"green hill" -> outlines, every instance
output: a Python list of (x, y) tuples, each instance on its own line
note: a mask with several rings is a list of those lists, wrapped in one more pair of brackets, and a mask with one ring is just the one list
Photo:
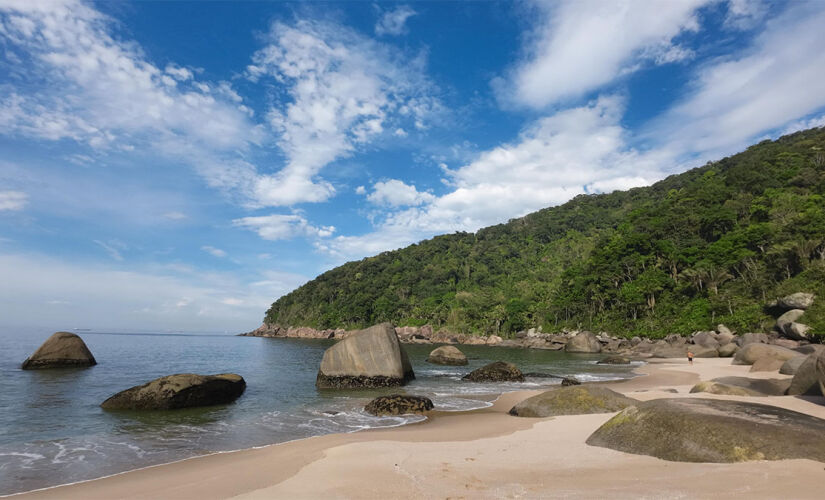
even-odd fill
[(707, 329), (720, 322), (740, 331), (767, 330), (773, 322), (764, 305), (775, 297), (800, 290), (816, 293), (820, 298), (805, 317), (818, 335), (825, 332), (825, 127), (759, 143), (743, 152), (663, 180), (651, 186), (608, 194), (579, 196), (560, 206), (549, 208), (476, 232), (445, 235), (334, 268), (274, 302), (264, 320), (279, 325), (354, 328), (389, 320), (398, 325), (432, 325), (463, 333), (496, 333), (502, 335), (540, 325), (548, 332), (565, 327), (604, 330), (617, 334), (658, 336)]

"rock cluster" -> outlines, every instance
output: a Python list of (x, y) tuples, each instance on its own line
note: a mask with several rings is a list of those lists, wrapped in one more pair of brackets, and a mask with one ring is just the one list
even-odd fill
[(381, 396), (370, 401), (365, 407), (365, 411), (376, 416), (391, 416), (409, 414), (421, 414), (433, 409), (434, 405), (430, 399), (422, 396), (418, 396), (397, 394)]
[(87, 367), (97, 364), (94, 357), (84, 342), (78, 335), (68, 332), (56, 332), (47, 339), (32, 355), (23, 362), (21, 368), (25, 370), (66, 367)]
[(142, 385), (133, 387), (120, 392), (112, 396), (102, 403), (101, 407), (108, 410), (165, 410), (225, 404), (234, 401), (244, 392), (246, 385), (245, 380), (237, 374), (202, 375), (194, 374), (176, 374), (159, 378)]

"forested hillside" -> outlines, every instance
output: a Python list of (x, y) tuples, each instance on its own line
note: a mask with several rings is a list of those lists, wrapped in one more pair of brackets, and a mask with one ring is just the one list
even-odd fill
[[(323, 328), (354, 328), (389, 320), (397, 325), (429, 324), (455, 331), (506, 334), (541, 324), (546, 332), (566, 327), (655, 336), (706, 329), (720, 322), (741, 332), (768, 328), (772, 321), (764, 305), (775, 297), (802, 290), (825, 297), (825, 128), (820, 127), (758, 144), (741, 153), (668, 178), (649, 187), (601, 195), (583, 195), (561, 205), (471, 233), (445, 235), (335, 268), (277, 300), (266, 313), (266, 323)], [(825, 300), (818, 300), (806, 316), (815, 333), (825, 335)]]

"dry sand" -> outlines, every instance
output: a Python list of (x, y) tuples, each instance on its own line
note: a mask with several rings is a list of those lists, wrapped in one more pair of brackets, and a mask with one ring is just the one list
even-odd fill
[[(102, 479), (25, 494), (19, 498), (151, 498), (200, 499), (223, 498), (260, 499), (283, 498), (608, 498), (824, 498), (825, 464), (807, 460), (766, 461), (731, 464), (700, 464), (672, 462), (585, 445), (586, 438), (614, 414), (607, 414), (531, 419), (508, 416), (507, 411), (517, 402), (540, 391), (525, 391), (502, 395), (491, 408), (463, 413), (435, 413), (427, 422), (397, 428), (319, 437), (256, 449), (201, 457), (126, 473)], [(683, 360), (655, 361), (637, 370), (647, 376), (609, 386), (613, 389), (642, 400), (669, 397), (704, 397), (753, 401), (778, 406), (825, 418), (825, 398), (767, 397), (757, 398), (688, 394), (689, 389), (700, 380), (732, 375), (766, 378), (785, 378), (775, 372), (749, 373), (749, 366), (732, 366), (729, 359), (697, 359), (691, 367)]]

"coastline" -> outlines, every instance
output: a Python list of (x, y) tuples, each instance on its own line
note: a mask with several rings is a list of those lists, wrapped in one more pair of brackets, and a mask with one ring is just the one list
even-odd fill
[[(340, 498), (549, 497), (580, 498), (609, 494), (614, 497), (723, 497), (746, 494), (752, 497), (819, 498), (824, 464), (808, 460), (746, 462), (730, 464), (677, 463), (584, 445), (585, 438), (615, 413), (532, 419), (508, 416), (507, 412), (516, 402), (543, 391), (505, 392), (488, 408), (463, 412), (433, 412), (426, 421), (397, 427), (320, 436), (257, 448), (212, 454), (121, 473), (114, 476), (15, 495), (10, 498), (310, 498), (325, 497)], [(785, 377), (774, 372), (750, 373), (747, 366), (730, 365), (730, 359), (700, 359), (692, 366), (681, 360), (654, 361), (635, 370), (644, 376), (610, 384), (610, 388), (640, 400), (668, 397), (695, 397), (743, 400), (773, 405), (825, 418), (825, 407), (813, 400), (793, 397), (742, 397), (687, 393), (697, 381), (729, 375), (769, 378)]]

